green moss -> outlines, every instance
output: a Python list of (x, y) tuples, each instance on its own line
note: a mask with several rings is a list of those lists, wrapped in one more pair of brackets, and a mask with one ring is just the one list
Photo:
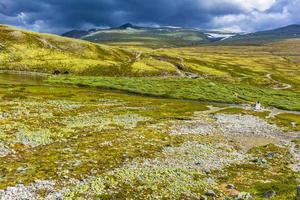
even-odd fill
[(21, 143), (25, 145), (28, 145), (33, 147), (41, 145), (46, 145), (51, 143), (52, 141), (51, 136), (51, 132), (47, 129), (43, 129), (35, 131), (31, 131), (25, 128), (18, 130), (17, 134), (16, 132), (16, 137), (14, 141), (12, 142)]
[(63, 77), (50, 78), (47, 82), (52, 83), (59, 83), (77, 85), (79, 84), (92, 87), (99, 88), (112, 89), (125, 91), (131, 93), (152, 96), (181, 99), (185, 99), (226, 103), (251, 103), (260, 100), (265, 105), (290, 110), (300, 110), (300, 105), (298, 99), (300, 98), (299, 93), (288, 91), (281, 91), (269, 89), (262, 89), (254, 86), (231, 84), (222, 84), (203, 79), (173, 78), (127, 78), (97, 77), (89, 77), (67, 76)]
[(289, 130), (300, 131), (300, 115), (296, 114), (288, 113), (282, 113), (277, 115), (276, 115), (274, 120), (276, 124), (283, 127), (287, 127)]
[[(266, 164), (261, 164), (253, 162), (243, 164), (229, 167), (226, 171), (225, 176), (222, 176), (222, 181), (235, 184), (239, 191), (245, 191), (251, 193), (255, 199), (263, 199), (264, 193), (268, 191), (273, 190), (276, 192), (276, 196), (272, 199), (291, 199), (295, 198), (296, 193), (297, 181), (298, 174), (286, 166), (291, 163), (292, 159), (288, 149), (279, 147), (275, 145), (271, 144), (265, 146), (253, 148), (249, 152), (255, 157), (261, 158), (266, 160)], [(270, 157), (268, 156), (269, 154), (274, 156)]]
[(172, 118), (192, 116), (194, 111), (199, 111), (207, 109), (205, 104), (175, 100), (134, 96), (116, 92), (93, 90), (86, 88), (81, 88), (39, 85), (32, 85), (32, 80), (25, 80), (19, 79), (23, 85), (10, 85), (9, 90), (4, 86), (0, 88), (0, 95), (6, 95), (13, 91), (18, 91), (18, 95), (25, 95), (26, 99), (15, 98), (11, 99), (3, 99), (0, 103), (0, 111), (5, 113), (0, 120), (0, 139), (10, 154), (0, 158), (0, 188), (4, 189), (10, 186), (14, 186), (19, 183), (29, 184), (37, 180), (55, 180), (59, 182), (64, 179), (74, 178), (81, 179), (95, 174), (100, 174), (106, 171), (111, 170), (119, 166), (124, 162), (139, 157), (151, 157), (168, 145), (175, 146), (184, 142), (184, 138), (166, 135), (164, 127), (158, 131), (156, 124)]

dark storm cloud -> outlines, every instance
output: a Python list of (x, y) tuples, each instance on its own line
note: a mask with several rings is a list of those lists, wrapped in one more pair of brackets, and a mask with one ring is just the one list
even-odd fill
[[(129, 22), (141, 24), (166, 25), (188, 27), (217, 28), (242, 29), (261, 29), (270, 21), (275, 18), (281, 19), (283, 23), (290, 22), (298, 23), (299, 18), (293, 16), (293, 7), (287, 6), (300, 1), (300, 0), (209, 0), (112, 0), (0, 0), (0, 23), (10, 24), (31, 29), (38, 31), (51, 32), (61, 32), (69, 29), (108, 26), (117, 26), (123, 23)], [(248, 28), (242, 23), (248, 23)], [(257, 19), (260, 15), (262, 19)], [(256, 18), (256, 21), (250, 20)]]

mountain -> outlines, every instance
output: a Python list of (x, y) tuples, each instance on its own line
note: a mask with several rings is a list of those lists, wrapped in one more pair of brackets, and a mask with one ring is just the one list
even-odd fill
[(263, 31), (255, 33), (253, 34), (256, 35), (272, 35), (277, 34), (279, 36), (298, 36), (296, 35), (300, 36), (300, 25), (294, 24), (292, 25), (291, 25), (275, 29), (271, 30)]
[(188, 29), (177, 27), (143, 27), (134, 25), (130, 23), (127, 23), (118, 27), (106, 29), (94, 29), (87, 31), (79, 31), (73, 30), (62, 35), (64, 36), (81, 39), (93, 42), (100, 43), (109, 44), (128, 45), (154, 47), (173, 47), (188, 46), (193, 45), (206, 44), (216, 40), (216, 38), (212, 39), (202, 31), (197, 29)]
[(118, 71), (122, 71), (122, 66), (127, 67), (123, 64), (127, 62), (135, 55), (127, 51), (121, 49), (74, 39), (72, 39), (55, 35), (36, 33), (15, 28), (10, 26), (0, 25), (0, 69), (5, 70), (9, 69), (23, 71), (33, 71), (51, 73), (67, 73), (89, 75), (93, 74), (97, 75), (115, 75)]
[(293, 24), (295, 25), (291, 25), (275, 29), (263, 31), (252, 33), (246, 34), (242, 34), (231, 37), (221, 42), (226, 43), (231, 43), (236, 44), (234, 43), (247, 44), (262, 44), (277, 41), (284, 39), (287, 39), (300, 38), (300, 25)]
[(192, 29), (177, 27), (171, 27), (167, 26), (163, 27), (143, 27), (134, 25), (130, 23), (127, 23), (118, 27), (103, 29), (92, 29), (87, 31), (81, 30), (74, 30), (63, 34), (63, 36), (85, 40), (97, 43), (138, 46), (159, 48), (164, 47), (174, 47), (189, 46), (207, 44), (262, 44), (286, 39), (299, 38), (300, 36), (300, 25), (291, 25), (271, 30), (257, 32), (253, 33), (243, 34), (229, 32), (215, 31), (211, 31), (196, 29)]
[(85, 35), (89, 34), (89, 31), (79, 30), (74, 30), (67, 32), (61, 35), (65, 37), (76, 38), (80, 38)]
[(128, 28), (135, 29), (140, 29), (143, 27), (136, 26), (130, 23), (125, 23), (127, 24), (122, 25), (116, 28), (119, 29), (130, 29)]

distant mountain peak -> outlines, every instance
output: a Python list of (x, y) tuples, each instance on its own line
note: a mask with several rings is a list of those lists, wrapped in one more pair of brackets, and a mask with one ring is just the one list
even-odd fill
[(278, 28), (271, 30), (264, 31), (258, 32), (256, 33), (271, 33), (276, 34), (274, 33), (279, 34), (290, 34), (288, 35), (296, 34), (300, 34), (300, 25), (298, 24), (292, 24), (290, 25)]
[(130, 23), (125, 23), (127, 24), (124, 24), (118, 27), (120, 29), (126, 29), (131, 28), (135, 28), (138, 26), (134, 26), (134, 25)]
[(300, 24), (292, 24), (287, 26), (286, 25), (286, 29), (288, 27), (293, 27), (300, 28)]

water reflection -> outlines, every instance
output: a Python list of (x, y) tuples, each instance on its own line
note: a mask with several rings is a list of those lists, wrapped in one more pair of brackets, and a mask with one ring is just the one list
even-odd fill
[(7, 72), (3, 71), (5, 72), (0, 72), (0, 84), (17, 85), (41, 85), (46, 77), (45, 75), (32, 73), (14, 72)]

